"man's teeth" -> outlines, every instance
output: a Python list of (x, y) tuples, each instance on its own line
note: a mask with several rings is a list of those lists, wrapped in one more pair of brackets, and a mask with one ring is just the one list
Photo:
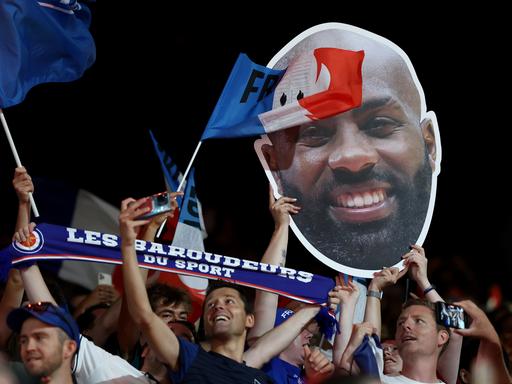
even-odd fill
[(360, 208), (369, 207), (380, 203), (385, 200), (386, 196), (385, 190), (381, 188), (378, 189), (361, 192), (344, 193), (337, 197), (337, 205), (347, 208)]
[(226, 321), (229, 319), (225, 316), (221, 315), (220, 316), (216, 316), (214, 319), (214, 321), (217, 321), (221, 320)]

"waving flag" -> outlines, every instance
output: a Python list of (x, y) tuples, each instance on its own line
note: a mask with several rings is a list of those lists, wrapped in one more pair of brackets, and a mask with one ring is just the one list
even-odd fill
[(258, 114), (271, 110), (275, 87), (285, 71), (281, 70), (275, 70), (253, 63), (246, 54), (240, 54), (231, 73), (203, 134), (201, 140), (212, 138), (225, 138), (258, 135), (265, 132), (258, 118)]
[[(203, 240), (206, 236), (201, 206), (196, 194), (194, 175), (193, 168), (186, 183), (183, 197), (178, 197), (177, 200), (179, 208), (172, 219), (167, 220), (165, 229), (160, 238), (172, 243), (172, 245), (203, 251), (205, 250)], [(194, 319), (200, 316), (205, 295), (208, 284), (208, 280), (200, 277), (170, 273), (162, 273), (159, 278), (159, 281), (186, 290), (192, 298), (193, 306), (193, 312), (190, 317)], [(168, 154), (160, 145), (150, 130), (150, 135), (165, 178), (166, 184), (171, 191), (176, 191), (182, 178), (177, 165)], [(122, 281), (117, 270), (114, 277), (115, 281)]]
[(95, 60), (95, 44), (89, 31), (90, 13), (88, 9), (74, 0), (67, 2), (56, 0), (37, 1), (33, 0), (0, 0), (0, 108), (4, 108), (20, 103), (25, 97), (28, 91), (36, 85), (47, 82), (65, 82), (75, 80), (82, 76), (83, 72), (92, 65)]
[(240, 55), (233, 69), (201, 139), (238, 137), (264, 134), (332, 116), (360, 106), (362, 98), (362, 79), (361, 70), (364, 53), (334, 48), (320, 48), (304, 53), (294, 60), (286, 70), (276, 70), (255, 64), (244, 54)]
[[(179, 171), (178, 166), (160, 145), (150, 129), (149, 132), (153, 145), (161, 166), (165, 181), (169, 190), (173, 191), (177, 190), (182, 178), (182, 174)], [(181, 207), (182, 201), (182, 197), (178, 195), (177, 199), (178, 206)]]

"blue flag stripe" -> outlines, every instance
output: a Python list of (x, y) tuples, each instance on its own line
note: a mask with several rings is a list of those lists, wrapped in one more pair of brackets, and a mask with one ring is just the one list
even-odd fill
[(203, 134), (201, 139), (239, 137), (264, 134), (265, 131), (257, 115), (271, 109), (275, 87), (286, 70), (275, 70), (253, 63), (246, 54), (240, 54), (235, 64)]

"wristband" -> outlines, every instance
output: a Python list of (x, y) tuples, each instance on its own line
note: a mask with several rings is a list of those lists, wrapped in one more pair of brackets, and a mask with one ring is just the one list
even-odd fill
[(369, 297), (374, 297), (380, 299), (382, 299), (383, 295), (383, 292), (381, 291), (368, 290), (366, 296)]
[(431, 291), (436, 289), (437, 288), (433, 285), (430, 285), (430, 286), (426, 288), (423, 292), (424, 295), (428, 294)]

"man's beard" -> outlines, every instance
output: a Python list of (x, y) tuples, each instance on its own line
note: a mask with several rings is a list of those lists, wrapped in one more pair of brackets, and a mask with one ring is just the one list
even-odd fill
[[(394, 265), (401, 260), (401, 256), (407, 252), (411, 244), (415, 244), (420, 234), (427, 215), (431, 189), (432, 171), (426, 153), (424, 163), (414, 177), (412, 182), (401, 177), (395, 173), (374, 168), (359, 175), (344, 173), (335, 174), (333, 181), (320, 190), (312, 199), (305, 199), (296, 187), (283, 183), (284, 192), (286, 196), (298, 198), (298, 203), (302, 208), (301, 212), (292, 218), (302, 234), (317, 250), (327, 257), (340, 264), (353, 268), (371, 270), (376, 270)], [(339, 185), (347, 185), (371, 180), (376, 180), (388, 183), (392, 186), (392, 192), (398, 204), (398, 209), (385, 219), (373, 222), (353, 224), (335, 220), (329, 213), (329, 199), (328, 195), (332, 189)]]
[(60, 352), (56, 351), (52, 356), (48, 356), (43, 363), (43, 364), (37, 367), (31, 367), (30, 370), (27, 366), (27, 371), (33, 376), (41, 378), (41, 377), (45, 377), (50, 376), (63, 364), (63, 360)]

